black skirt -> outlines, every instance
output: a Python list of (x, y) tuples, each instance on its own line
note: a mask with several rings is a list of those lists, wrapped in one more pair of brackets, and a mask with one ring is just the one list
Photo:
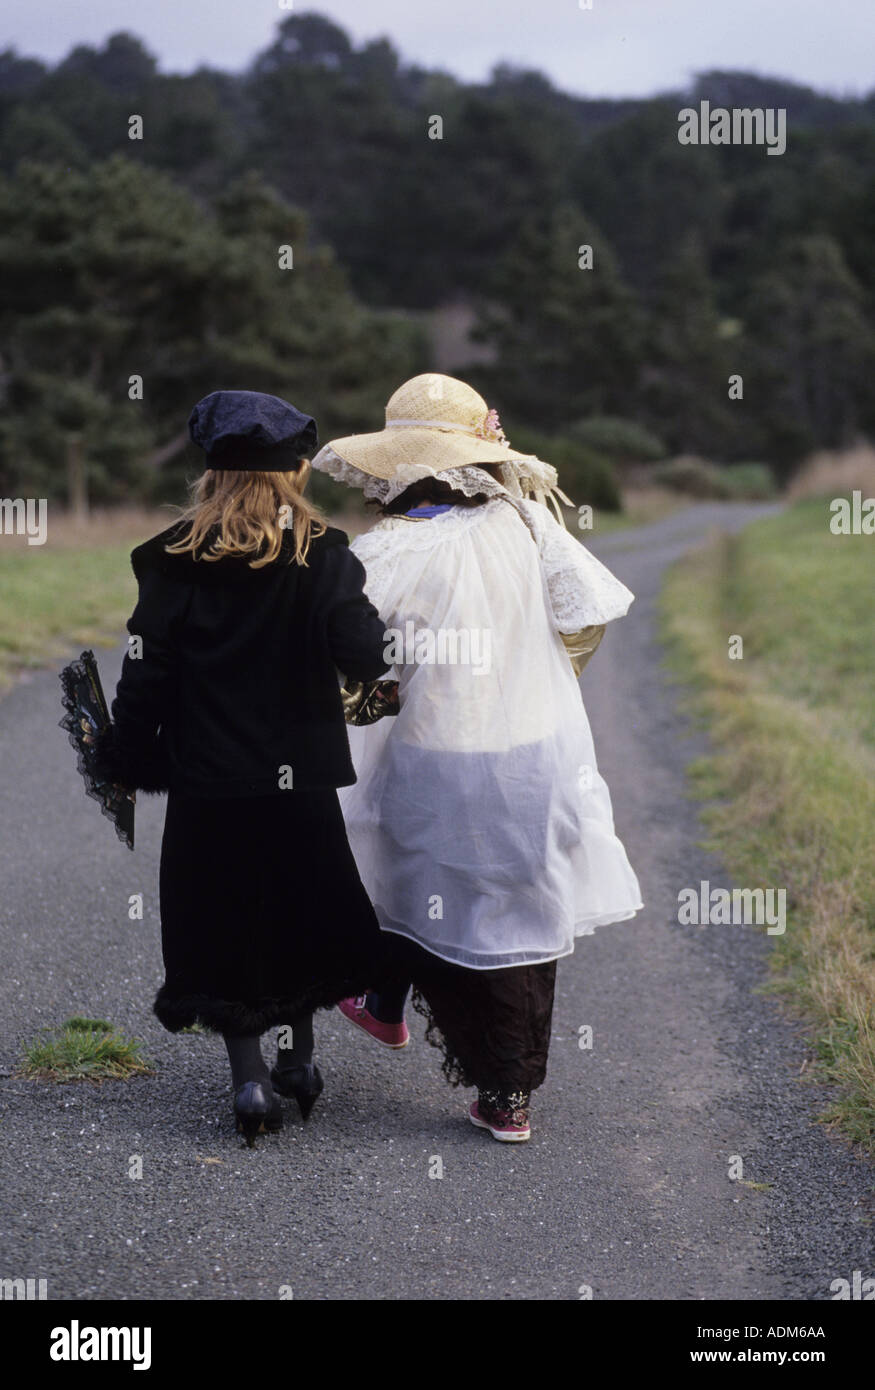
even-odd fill
[(160, 902), (165, 981), (155, 1000), (154, 1011), (165, 1027), (174, 1032), (195, 1023), (234, 1036), (255, 1034), (378, 985), (388, 947), (361, 882), (348, 842), (335, 789), (319, 788), (248, 798), (205, 799), (169, 794), (163, 837), (160, 873)]

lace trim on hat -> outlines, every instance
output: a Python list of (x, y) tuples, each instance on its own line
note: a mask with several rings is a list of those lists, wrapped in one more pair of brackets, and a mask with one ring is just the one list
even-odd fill
[(312, 462), (312, 467), (327, 474), (337, 481), (362, 491), (366, 499), (377, 501), (384, 505), (392, 501), (415, 482), (430, 476), (446, 483), (467, 496), (473, 496), (482, 493), (489, 496), (505, 495), (509, 490), (487, 472), (473, 465), (437, 472), (426, 465), (413, 463), (401, 466), (391, 479), (376, 478), (343, 459), (328, 445), (324, 445)]
[(337, 481), (361, 490), (365, 498), (386, 505), (413, 483), (432, 476), (468, 496), (483, 494), (489, 497), (505, 496), (512, 499), (533, 496), (539, 501), (554, 500), (554, 493), (569, 506), (569, 500), (558, 490), (558, 476), (555, 468), (534, 456), (503, 462), (498, 465), (498, 479), (476, 465), (468, 465), (437, 472), (427, 465), (414, 463), (402, 465), (390, 479), (376, 478), (341, 458), (330, 445), (325, 445), (312, 461), (313, 468), (329, 475)]

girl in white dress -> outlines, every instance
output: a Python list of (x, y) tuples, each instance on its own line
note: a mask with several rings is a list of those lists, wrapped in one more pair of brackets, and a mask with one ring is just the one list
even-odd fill
[[(574, 667), (594, 650), (606, 623), (625, 614), (634, 596), (554, 518), (555, 469), (509, 448), (495, 414), (472, 388), (452, 378), (426, 374), (401, 386), (387, 405), (385, 430), (331, 442), (312, 464), (382, 505), (384, 517), (352, 546), (365, 568), (367, 593), (387, 627), (385, 655), (399, 683), (398, 716), (349, 731), (357, 782), (340, 793), (352, 851), (383, 931), (396, 934), (404, 969), (428, 1018), (430, 1040), (443, 1048), (448, 1078), (479, 1088), (469, 1118), (501, 1139), (529, 1138), (529, 1093), (544, 1080), (557, 958), (572, 952), (576, 936), (630, 917), (642, 906), (637, 880), (614, 830), (609, 790), (600, 775)], [(399, 998), (386, 991), (340, 1005), (346, 1016), (392, 1047), (407, 1042)]]

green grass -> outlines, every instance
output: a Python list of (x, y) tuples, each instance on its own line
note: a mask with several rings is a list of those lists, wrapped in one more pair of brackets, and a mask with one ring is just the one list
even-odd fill
[(0, 693), (10, 686), (18, 670), (46, 664), (63, 656), (72, 648), (115, 644), (136, 601), (136, 587), (130, 567), (130, 542), (86, 545), (82, 549), (12, 546), (0, 542)]
[[(718, 537), (677, 565), (667, 578), (661, 603), (671, 668), (688, 689), (687, 706), (708, 724), (716, 751), (691, 767), (693, 792), (703, 800), (710, 845), (719, 852), (736, 884), (787, 888), (788, 921), (785, 936), (774, 938), (770, 991), (781, 995), (811, 1021), (814, 1072), (839, 1083), (838, 1098), (826, 1117), (875, 1153), (875, 656), (875, 604), (872, 600), (873, 537), (831, 535), (825, 501), (806, 501), (780, 516), (759, 521), (734, 538)], [(738, 633), (744, 640), (744, 660), (729, 660), (728, 639)]]
[(141, 1054), (139, 1041), (124, 1037), (107, 1021), (73, 1017), (55, 1030), (46, 1030), (44, 1034), (26, 1047), (20, 1074), (28, 1078), (56, 1081), (121, 1079), (153, 1070)]

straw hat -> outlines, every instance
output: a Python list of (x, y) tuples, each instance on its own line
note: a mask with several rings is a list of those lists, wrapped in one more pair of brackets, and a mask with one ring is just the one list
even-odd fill
[[(384, 430), (332, 440), (312, 459), (312, 467), (352, 487), (361, 487), (366, 497), (386, 504), (414, 481), (430, 476), (447, 481), (467, 495), (505, 496), (511, 502), (529, 497), (552, 506), (564, 526), (560, 503), (572, 505), (560, 488), (554, 466), (510, 448), (495, 410), (472, 388), (458, 379), (434, 373), (418, 375), (400, 386), (387, 403)], [(497, 478), (480, 470), (480, 465), (500, 465)]]
[(475, 390), (460, 380), (437, 374), (423, 374), (406, 381), (390, 398), (385, 410), (386, 426), (382, 431), (331, 440), (329, 448), (342, 460), (372, 477), (390, 479), (402, 467), (414, 463), (436, 473), (472, 465), (505, 463), (532, 458), (512, 449), (506, 440), (496, 413)]

